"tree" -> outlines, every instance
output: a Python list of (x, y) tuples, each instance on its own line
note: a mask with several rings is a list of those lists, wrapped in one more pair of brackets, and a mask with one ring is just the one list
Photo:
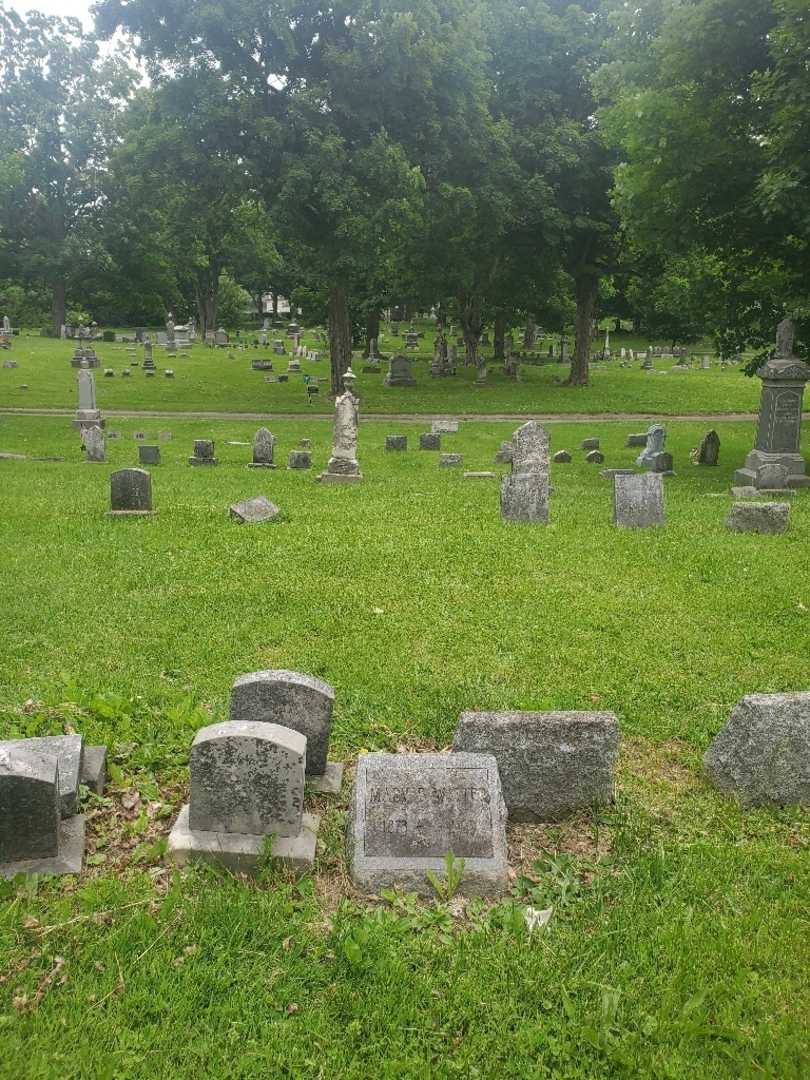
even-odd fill
[(119, 51), (101, 60), (95, 42), (84, 34), (78, 21), (30, 12), (25, 18), (0, 6), (0, 129), (3, 133), (4, 164), (0, 172), (0, 232), (5, 240), (0, 250), (0, 275), (33, 284), (44, 283), (51, 293), (53, 328), (57, 335), (65, 319), (67, 295), (107, 259), (101, 235), (105, 205), (103, 186), (108, 154), (116, 139), (117, 125), (135, 82), (135, 75)]

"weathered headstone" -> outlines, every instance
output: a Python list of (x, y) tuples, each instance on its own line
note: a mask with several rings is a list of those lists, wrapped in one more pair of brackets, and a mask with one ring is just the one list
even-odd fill
[(333, 449), (325, 470), (318, 478), (321, 483), (336, 484), (358, 483), (363, 479), (357, 459), (357, 450), (359, 415), (359, 399), (354, 395), (352, 387), (356, 378), (350, 367), (343, 375), (344, 391), (335, 401), (335, 417), (333, 433)]
[(450, 434), (457, 433), (459, 429), (459, 421), (453, 420), (433, 420), (431, 430), (433, 434)]
[(616, 526), (628, 528), (645, 528), (665, 525), (664, 507), (663, 476), (658, 473), (624, 474), (618, 473), (613, 476), (614, 486), (614, 502), (613, 521)]
[(86, 455), (86, 461), (92, 463), (104, 463), (106, 460), (106, 449), (105, 436), (102, 428), (94, 424), (82, 426), (82, 434)]
[(444, 468), (451, 467), (457, 467), (462, 465), (464, 460), (463, 454), (459, 453), (441, 453), (439, 460), (439, 466)]
[(786, 532), (789, 522), (789, 504), (777, 502), (740, 502), (734, 502), (724, 524), (729, 530), (737, 532), (749, 532), (765, 534), (778, 534)]
[(648, 463), (648, 467), (655, 473), (666, 474), (672, 475), (673, 471), (673, 458), (671, 453), (665, 451), (661, 451), (651, 456)]
[(560, 450), (553, 455), (552, 461), (556, 463), (571, 463), (572, 459), (572, 455), (567, 450)]
[(641, 454), (636, 458), (636, 465), (642, 467), (650, 467), (656, 454), (663, 452), (666, 436), (666, 430), (662, 425), (658, 424), (651, 425), (646, 434), (645, 448)]
[(327, 761), (331, 730), (335, 691), (331, 685), (310, 675), (286, 670), (263, 670), (242, 675), (235, 680), (231, 689), (230, 706), (230, 720), (278, 724), (301, 733), (307, 740), (307, 754), (306, 769), (308, 779), (315, 788), (322, 792), (339, 793), (344, 763)]
[(213, 466), (218, 464), (217, 460), (214, 456), (214, 440), (195, 440), (193, 455), (188, 459), (191, 466)]
[(386, 451), (407, 451), (407, 436), (401, 435), (386, 435), (385, 446)]
[(273, 459), (275, 438), (270, 431), (266, 427), (262, 427), (255, 433), (253, 441), (253, 461), (249, 463), (249, 467), (254, 468), (276, 468)]
[(625, 446), (626, 448), (635, 447), (646, 447), (647, 439), (647, 432), (643, 433), (630, 434), (626, 437)]
[(419, 440), (420, 450), (440, 451), (441, 446), (441, 435), (430, 432), (425, 432), (420, 434)]
[(280, 514), (279, 508), (262, 494), (254, 497), (244, 500), (230, 506), (229, 513), (230, 517), (241, 524), (248, 523), (261, 523), (277, 519)]
[(810, 476), (806, 475), (806, 464), (800, 452), (802, 413), (802, 400), (805, 384), (810, 378), (810, 368), (793, 353), (794, 327), (792, 320), (787, 319), (778, 325), (776, 355), (756, 372), (762, 380), (762, 391), (755, 447), (747, 456), (744, 467), (735, 472), (734, 484), (757, 486), (757, 473), (762, 466), (772, 464), (785, 466), (788, 470), (787, 486), (792, 488), (810, 486)]
[(580, 449), (585, 451), (596, 450), (600, 449), (600, 438), (592, 437), (583, 440), (580, 445)]
[(457, 893), (469, 896), (500, 896), (509, 888), (505, 829), (506, 815), (497, 765), (492, 755), (462, 753), (440, 754), (399, 754), (369, 753), (359, 757), (351, 808), (348, 840), (350, 873), (355, 885), (366, 892), (377, 893), (389, 887), (428, 896), (435, 894), (427, 872), (445, 880), (447, 855), (454, 856), (457, 871), (462, 871)]
[(169, 837), (169, 849), (177, 864), (198, 860), (217, 863), (239, 872), (255, 872), (268, 839), (271, 835), (270, 857), (301, 873), (310, 868), (314, 860), (318, 818), (303, 813), (306, 738), (299, 733), (274, 724), (230, 721), (203, 728), (196, 734), (189, 759), (191, 802), (183, 807)]
[(617, 717), (611, 712), (487, 712), (470, 711), (462, 713), (453, 741), (453, 750), (494, 755), (497, 764), (509, 818), (516, 821), (533, 822), (556, 821), (579, 811), (611, 802), (613, 797), (614, 770), (619, 747), (619, 725)]
[(113, 517), (129, 515), (150, 515), (154, 513), (152, 505), (151, 477), (148, 471), (138, 468), (126, 468), (111, 474), (111, 509), (107, 515)]
[(787, 466), (773, 462), (767, 462), (757, 469), (755, 486), (757, 490), (766, 491), (780, 491), (788, 489), (789, 471)]
[(735, 796), (745, 807), (767, 804), (786, 805), (810, 805), (810, 692), (747, 695), (734, 707), (726, 724), (714, 738), (703, 758), (704, 769), (715, 784), (726, 793)]
[(139, 462), (140, 465), (159, 465), (161, 461), (161, 456), (160, 447), (156, 445), (142, 444), (138, 446)]
[(712, 428), (702, 439), (698, 451), (697, 460), (697, 464), (709, 466), (717, 466), (719, 461), (720, 441), (718, 433)]
[(23, 749), (38, 754), (56, 758), (59, 772), (58, 791), (59, 814), (63, 818), (67, 818), (79, 813), (79, 790), (84, 758), (83, 741), (81, 735), (60, 735), (0, 741), (0, 752), (5, 751)]
[(384, 385), (389, 386), (415, 386), (416, 382), (411, 369), (411, 364), (407, 357), (400, 354), (396, 354), (391, 359), (388, 372), (385, 377), (384, 381)]
[(495, 464), (511, 464), (513, 457), (513, 449), (512, 442), (508, 440), (501, 441), (501, 443), (495, 457)]
[(603, 453), (597, 449), (593, 449), (587, 453), (585, 459), (588, 464), (600, 464), (604, 463), (605, 458)]
[(529, 421), (514, 433), (512, 439), (512, 472), (501, 478), (500, 506), (502, 518), (508, 521), (547, 524), (549, 517), (549, 437), (544, 428), (535, 421)]
[(311, 452), (302, 450), (291, 450), (288, 456), (288, 469), (295, 470), (305, 470), (311, 468)]

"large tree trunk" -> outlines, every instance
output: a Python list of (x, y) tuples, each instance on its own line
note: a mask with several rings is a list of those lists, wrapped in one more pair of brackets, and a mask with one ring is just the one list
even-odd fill
[(460, 319), (465, 348), (465, 366), (475, 366), (478, 370), (478, 379), (483, 382), (486, 378), (486, 363), (480, 351), (480, 339), (482, 331), (482, 308), (480, 295), (472, 294), (464, 298), (460, 304)]
[(598, 287), (598, 278), (590, 274), (584, 274), (576, 279), (575, 288), (576, 300), (575, 343), (569, 376), (566, 381), (568, 385), (584, 386), (588, 385), (592, 326)]
[(366, 341), (363, 354), (364, 358), (370, 357), (370, 344), (373, 339), (377, 347), (375, 355), (379, 355), (379, 346), (380, 312), (376, 310), (367, 314), (366, 321)]
[(341, 286), (333, 286), (329, 296), (328, 330), (330, 353), (332, 394), (339, 395), (344, 391), (343, 374), (351, 365), (351, 331), (346, 290)]
[(506, 318), (504, 313), (499, 312), (495, 314), (493, 333), (494, 360), (503, 362), (505, 357)]
[(218, 296), (216, 292), (207, 291), (203, 294), (197, 296), (197, 302), (198, 314), (200, 325), (201, 340), (205, 341), (206, 331), (216, 331), (216, 320), (218, 301)]
[(60, 281), (53, 287), (52, 310), (54, 337), (61, 337), (61, 329), (66, 320), (66, 286), (64, 282)]
[(533, 316), (529, 316), (526, 325), (524, 333), (524, 349), (528, 351), (534, 349), (536, 344), (536, 322)]

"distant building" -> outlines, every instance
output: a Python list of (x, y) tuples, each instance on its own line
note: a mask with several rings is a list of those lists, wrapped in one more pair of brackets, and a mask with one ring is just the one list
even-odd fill
[[(267, 293), (262, 295), (262, 315), (272, 315), (274, 311), (274, 294)], [(280, 296), (276, 296), (277, 307), (275, 309), (279, 315), (289, 315), (291, 311), (289, 299)]]

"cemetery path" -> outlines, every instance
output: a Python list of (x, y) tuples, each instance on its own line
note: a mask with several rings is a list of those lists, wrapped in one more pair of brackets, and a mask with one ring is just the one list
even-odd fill
[[(562, 414), (538, 413), (507, 413), (491, 414), (447, 412), (443, 413), (366, 413), (361, 415), (361, 421), (372, 422), (422, 423), (429, 421), (448, 418), (478, 422), (518, 422), (533, 419), (542, 423), (642, 422), (659, 420), (674, 421), (737, 422), (756, 421), (759, 414), (753, 412), (665, 414), (649, 412), (581, 413)], [(335, 412), (236, 412), (201, 410), (197, 411), (129, 410), (104, 409), (104, 415), (111, 418), (128, 419), (144, 418), (190, 420), (194, 419), (252, 421), (317, 419), (332, 420)], [(0, 407), (0, 415), (59, 416), (75, 416), (75, 408)], [(803, 419), (810, 420), (810, 412), (804, 412)]]

